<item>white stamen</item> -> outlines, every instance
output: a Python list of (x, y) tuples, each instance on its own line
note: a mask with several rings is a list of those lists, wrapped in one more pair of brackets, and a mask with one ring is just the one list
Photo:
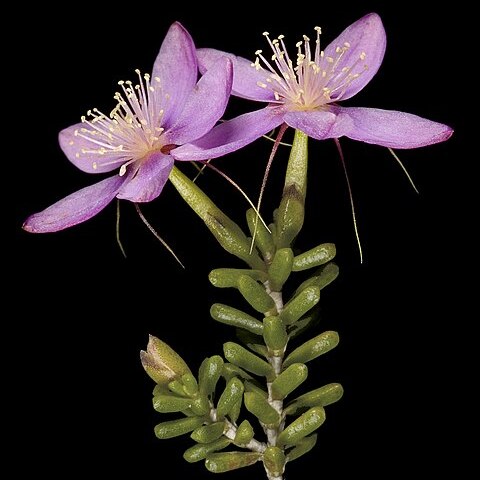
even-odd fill
[[(119, 176), (124, 176), (129, 165), (138, 165), (146, 157), (149, 152), (160, 150), (164, 145), (162, 121), (164, 111), (161, 107), (162, 98), (168, 99), (168, 94), (156, 94), (160, 86), (160, 78), (154, 77), (154, 85), (151, 84), (151, 78), (149, 74), (142, 75), (138, 68), (134, 71), (138, 77), (138, 84), (134, 85), (131, 81), (118, 81), (122, 91), (115, 93), (114, 98), (118, 103), (108, 116), (95, 108), (87, 111), (87, 115), (80, 118), (86, 127), (74, 130), (74, 136), (84, 139), (79, 144), (79, 151), (75, 152), (76, 159), (84, 155), (99, 157), (91, 163), (94, 170), (103, 166), (120, 164)], [(70, 141), (70, 146), (75, 143)]]
[(315, 27), (316, 37), (314, 51), (310, 47), (310, 39), (304, 35), (302, 40), (296, 43), (297, 53), (296, 62), (292, 61), (289, 57), (283, 40), (285, 36), (281, 35), (271, 41), (268, 31), (263, 33), (273, 53), (269, 62), (260, 50), (255, 51), (256, 59), (251, 65), (258, 71), (265, 70), (265, 81), (259, 80), (256, 85), (272, 90), (275, 101), (288, 104), (294, 109), (303, 110), (312, 110), (317, 109), (327, 104), (341, 99), (351, 83), (357, 79), (368, 67), (365, 63), (366, 53), (362, 52), (357, 58), (353, 58), (351, 64), (349, 57), (345, 56), (347, 51), (351, 48), (351, 44), (347, 41), (340, 45), (329, 48), (327, 56), (320, 47), (321, 27)]

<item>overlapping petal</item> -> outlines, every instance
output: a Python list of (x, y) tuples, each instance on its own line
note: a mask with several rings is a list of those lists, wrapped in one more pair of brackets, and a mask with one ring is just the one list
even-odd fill
[(171, 151), (171, 154), (175, 160), (188, 161), (195, 161), (204, 160), (221, 156), (236, 150), (250, 143), (261, 136), (279, 126), (283, 121), (283, 111), (282, 107), (273, 107), (269, 107), (242, 115), (219, 125), (202, 138), (194, 142), (179, 147)]
[(232, 79), (232, 64), (230, 59), (226, 58), (220, 58), (215, 65), (204, 74), (190, 94), (187, 100), (184, 108), (179, 118), (166, 134), (170, 142), (174, 144), (180, 145), (199, 138), (208, 133), (222, 116), (226, 108), (231, 91)]
[(445, 141), (452, 135), (453, 129), (446, 125), (411, 114), (403, 112), (370, 108), (352, 107), (346, 108), (337, 106), (336, 113), (346, 115), (352, 120), (353, 128), (344, 135), (353, 139), (368, 143), (380, 145), (392, 148), (405, 149), (421, 147)]
[(241, 97), (252, 100), (268, 102), (275, 102), (273, 91), (259, 86), (257, 82), (264, 83), (269, 75), (263, 68), (259, 70), (252, 66), (252, 62), (244, 58), (218, 50), (206, 48), (197, 49), (198, 64), (200, 72), (204, 73), (210, 69), (220, 57), (229, 57), (233, 64), (233, 77), (232, 94)]
[(286, 113), (284, 118), (286, 123), (291, 127), (302, 131), (310, 137), (320, 140), (331, 138), (337, 138), (346, 134), (351, 128), (352, 122), (349, 117), (342, 115), (336, 115), (329, 111), (322, 110), (320, 111), (296, 111)]
[[(196, 83), (198, 75), (195, 47), (191, 36), (180, 23), (175, 22), (169, 29), (154, 64), (152, 76), (156, 95), (157, 106), (164, 110), (163, 121), (165, 129), (170, 127), (182, 110), (189, 95)], [(159, 84), (155, 81), (156, 76), (159, 80)]]
[(118, 168), (121, 163), (121, 157), (118, 152), (105, 148), (105, 153), (101, 156), (96, 153), (85, 153), (99, 148), (103, 145), (97, 145), (93, 143), (91, 139), (87, 139), (82, 136), (82, 129), (86, 128), (86, 124), (82, 123), (78, 123), (59, 132), (59, 142), (62, 149), (67, 157), (76, 167), (85, 172), (90, 173), (103, 173), (111, 171)]
[[(338, 58), (336, 51), (337, 47), (342, 48), (346, 43), (350, 46), (342, 55), (335, 68), (339, 75), (360, 75), (351, 81), (341, 96), (342, 101), (353, 96), (365, 87), (377, 72), (383, 60), (386, 47), (386, 34), (380, 17), (374, 12), (363, 17), (348, 27), (332, 42), (326, 47), (324, 57)], [(351, 69), (346, 74), (341, 72), (344, 67)], [(333, 101), (337, 98), (335, 94), (331, 96)], [(336, 95), (343, 91), (339, 90)], [(365, 56), (364, 61), (361, 57)]]
[(89, 219), (98, 213), (110, 203), (115, 197), (126, 180), (127, 179), (115, 174), (115, 176), (105, 179), (95, 184), (84, 188), (64, 198), (41, 212), (31, 215), (25, 222), (23, 226), (24, 230), (34, 233), (38, 233), (55, 232), (76, 225)]
[(148, 157), (141, 165), (130, 181), (126, 182), (122, 187), (117, 196), (119, 198), (129, 200), (133, 202), (148, 202), (153, 200), (159, 196), (167, 180), (173, 165), (173, 159), (170, 155), (166, 155), (159, 152), (155, 152)]

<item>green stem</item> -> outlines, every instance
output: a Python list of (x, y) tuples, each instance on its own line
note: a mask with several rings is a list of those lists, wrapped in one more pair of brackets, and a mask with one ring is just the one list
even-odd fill
[(287, 168), (282, 199), (277, 214), (276, 222), (277, 230), (276, 242), (277, 248), (281, 248), (290, 247), (303, 226), (305, 212), (304, 209), (307, 184), (308, 158), (308, 136), (298, 130), (296, 130)]
[[(268, 356), (268, 361), (273, 367), (275, 378), (282, 372), (282, 366), (285, 351), (277, 355)], [(269, 446), (276, 446), (278, 436), (284, 428), (284, 421), (283, 419), (278, 427), (272, 429), (270, 428), (266, 429), (266, 433)], [(283, 417), (283, 400), (274, 400), (272, 397), (272, 391), (271, 387), (273, 380), (267, 383), (268, 401), (271, 406), (279, 413), (280, 417)], [(278, 315), (283, 311), (283, 299), (282, 292), (271, 291), (269, 287), (269, 282), (266, 282), (265, 287), (267, 292), (275, 302)], [(264, 464), (268, 480), (283, 480), (283, 475), (279, 476), (273, 475), (267, 468)]]
[(301, 195), (303, 202), (305, 201), (307, 184), (308, 156), (307, 157), (308, 145), (308, 136), (300, 130), (296, 130), (289, 159), (285, 178), (284, 193), (290, 188), (295, 187), (299, 194)]
[(254, 269), (265, 270), (265, 265), (256, 252), (250, 252), (250, 242), (240, 227), (221, 211), (209, 197), (193, 182), (181, 172), (178, 168), (174, 166), (170, 174), (169, 179), (182, 197), (194, 211), (202, 220), (223, 248), (232, 254), (242, 259)]

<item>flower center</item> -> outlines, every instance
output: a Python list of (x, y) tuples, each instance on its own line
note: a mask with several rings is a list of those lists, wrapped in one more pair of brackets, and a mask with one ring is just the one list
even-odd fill
[(81, 119), (85, 126), (76, 130), (74, 134), (86, 140), (91, 144), (91, 148), (84, 148), (75, 154), (78, 159), (82, 153), (96, 157), (93, 163), (94, 170), (100, 165), (121, 164), (119, 175), (124, 175), (128, 166), (133, 163), (142, 161), (150, 152), (160, 150), (166, 142), (162, 137), (164, 129), (161, 124), (164, 111), (158, 103), (160, 96), (155, 94), (156, 89), (161, 87), (159, 77), (154, 78), (155, 86), (151, 85), (150, 75), (146, 74), (142, 76), (139, 70), (135, 70), (140, 82), (134, 86), (131, 81), (118, 81), (123, 92), (116, 92), (114, 98), (118, 103), (108, 116), (95, 108), (87, 112)]
[[(350, 65), (346, 65), (343, 56), (352, 47), (348, 42), (336, 47), (335, 53), (331, 56), (322, 51), (320, 47), (321, 27), (315, 27), (316, 36), (314, 53), (310, 47), (310, 40), (307, 36), (303, 36), (303, 41), (296, 43), (297, 51), (296, 65), (289, 57), (283, 40), (285, 36), (281, 35), (276, 39), (271, 40), (268, 32), (263, 32), (273, 52), (270, 63), (263, 55), (261, 49), (255, 52), (257, 57), (252, 66), (259, 70), (266, 70), (267, 75), (265, 81), (256, 83), (263, 88), (270, 89), (278, 102), (285, 103), (298, 110), (313, 110), (331, 102), (340, 100), (349, 85), (362, 74), (362, 70), (358, 71), (358, 65), (365, 60), (366, 56), (364, 51)], [(368, 69), (367, 65), (363, 64), (363, 70)]]

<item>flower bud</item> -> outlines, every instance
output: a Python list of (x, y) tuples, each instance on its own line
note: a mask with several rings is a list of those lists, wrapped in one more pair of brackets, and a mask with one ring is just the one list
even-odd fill
[(142, 365), (147, 373), (156, 383), (165, 385), (187, 373), (191, 374), (190, 370), (187, 365), (179, 355), (174, 350), (161, 340), (151, 335), (150, 334), (146, 352), (141, 350), (140, 355)]

